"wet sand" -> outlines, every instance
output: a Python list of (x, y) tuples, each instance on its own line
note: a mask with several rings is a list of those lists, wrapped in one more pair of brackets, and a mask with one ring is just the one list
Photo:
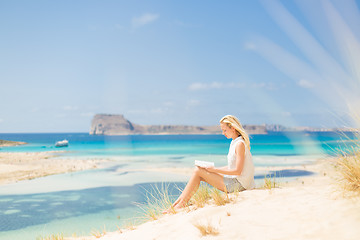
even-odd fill
[(0, 184), (5, 184), (14, 183), (19, 181), (28, 180), (55, 174), (59, 174), (97, 168), (105, 161), (103, 160), (95, 160), (91, 159), (87, 160), (60, 158), (56, 154), (60, 152), (45, 152), (23, 153), (0, 153)]

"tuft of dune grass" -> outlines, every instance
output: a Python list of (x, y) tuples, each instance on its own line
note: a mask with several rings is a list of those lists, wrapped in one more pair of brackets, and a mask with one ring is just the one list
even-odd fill
[(263, 188), (266, 189), (270, 190), (274, 188), (278, 187), (278, 183), (276, 181), (276, 176), (274, 175), (266, 175), (264, 178), (264, 183)]
[(202, 236), (213, 235), (218, 235), (219, 233), (218, 229), (211, 224), (209, 221), (207, 224), (205, 224), (197, 223), (193, 224), (200, 232)]
[(357, 151), (352, 154), (348, 154), (344, 156), (338, 158), (336, 162), (336, 169), (340, 174), (342, 178), (342, 182), (344, 183), (344, 188), (347, 190), (359, 193), (360, 195), (360, 150)]
[(213, 188), (211, 194), (211, 196), (214, 201), (214, 202), (217, 206), (221, 206), (226, 204), (230, 202), (230, 200), (228, 194), (226, 192), (222, 192), (215, 188)]
[(64, 235), (61, 233), (57, 234), (53, 234), (49, 236), (45, 237), (37, 237), (36, 240), (64, 240)]
[(197, 208), (201, 208), (204, 207), (207, 202), (211, 199), (211, 194), (210, 196), (211, 190), (211, 189), (210, 185), (201, 183), (198, 189), (194, 195), (192, 197), (189, 202), (189, 205), (194, 205), (196, 209)]
[(100, 238), (105, 235), (106, 235), (107, 231), (105, 225), (104, 226), (102, 230), (95, 230), (95, 229), (91, 231), (91, 235), (95, 237), (96, 238)]
[(355, 139), (348, 139), (346, 149), (342, 151), (340, 156), (335, 160), (335, 169), (339, 174), (341, 178), (340, 180), (343, 184), (345, 190), (353, 192), (360, 194), (360, 129), (351, 129), (355, 135)]
[(160, 189), (157, 185), (156, 185), (151, 188), (153, 189), (148, 190), (146, 194), (146, 203), (144, 204), (137, 204), (139, 207), (144, 213), (145, 219), (150, 220), (156, 220), (162, 215), (164, 211), (169, 210), (170, 213), (175, 214), (176, 212), (174, 208), (172, 206), (173, 198), (170, 194), (169, 187), (169, 185), (163, 184)]

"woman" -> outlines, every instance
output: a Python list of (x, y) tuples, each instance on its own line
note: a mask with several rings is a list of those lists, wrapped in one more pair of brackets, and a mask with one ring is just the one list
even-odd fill
[(202, 180), (222, 191), (230, 193), (230, 192), (241, 191), (248, 189), (252, 189), (255, 187), (254, 178), (254, 167), (250, 150), (250, 142), (247, 134), (238, 119), (231, 115), (227, 115), (220, 120), (220, 125), (222, 130), (222, 134), (229, 139), (232, 139), (227, 157), (228, 161), (228, 165), (220, 168), (210, 167), (203, 168), (197, 166), (185, 188), (182, 193), (172, 206), (173, 209), (179, 209), (185, 207), (192, 196), (197, 190)]

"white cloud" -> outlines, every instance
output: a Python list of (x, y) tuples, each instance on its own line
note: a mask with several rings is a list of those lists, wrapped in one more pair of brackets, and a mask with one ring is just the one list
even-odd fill
[(251, 86), (252, 88), (259, 89), (276, 90), (280, 88), (279, 86), (274, 84), (275, 83), (269, 82), (260, 82), (258, 83), (253, 83)]
[(223, 83), (219, 82), (205, 83), (196, 82), (189, 85), (188, 89), (191, 91), (209, 90), (212, 89), (243, 89), (248, 87), (253, 88), (259, 89), (261, 88), (271, 90), (279, 89), (277, 88), (279, 87), (270, 82), (261, 82), (249, 84), (237, 82), (233, 82)]
[(159, 18), (159, 15), (157, 14), (145, 13), (147, 14), (144, 14), (139, 17), (133, 17), (132, 20), (132, 26), (136, 28), (141, 27), (145, 25), (149, 24), (153, 22)]
[(192, 91), (207, 89), (208, 87), (208, 85), (204, 83), (200, 83), (196, 82), (197, 83), (193, 83), (187, 88)]
[(95, 113), (93, 112), (84, 112), (80, 113), (80, 116), (83, 117), (91, 117), (95, 115)]
[(4, 120), (0, 118), (0, 123), (4, 122)]
[(188, 88), (191, 91), (206, 90), (211, 89), (215, 89), (234, 88), (244, 88), (246, 84), (242, 83), (236, 83), (232, 82), (228, 83), (222, 83), (218, 82), (206, 83), (195, 82), (195, 83), (190, 84)]
[(63, 110), (68, 111), (75, 111), (79, 109), (79, 107), (77, 106), (73, 106), (67, 105), (69, 106), (63, 106)]
[(305, 88), (313, 88), (314, 86), (315, 85), (311, 82), (305, 79), (302, 79), (298, 81), (297, 84), (302, 87)]

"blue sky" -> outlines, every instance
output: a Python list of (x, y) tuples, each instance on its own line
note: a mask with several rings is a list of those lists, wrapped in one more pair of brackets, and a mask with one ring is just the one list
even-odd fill
[(241, 0), (225, 1), (108, 1), (79, 0), (75, 1), (10, 1), (0, 0), (0, 100), (0, 132), (88, 132), (93, 115), (97, 113), (124, 114), (130, 121), (141, 124), (165, 124), (216, 125), (222, 116), (228, 114), (236, 115), (243, 124), (282, 124), (288, 126), (339, 127), (346, 126), (355, 126), (354, 115), (359, 114), (360, 82), (360, 44), (360, 24), (359, 1), (348, 0), (250, 1)]

